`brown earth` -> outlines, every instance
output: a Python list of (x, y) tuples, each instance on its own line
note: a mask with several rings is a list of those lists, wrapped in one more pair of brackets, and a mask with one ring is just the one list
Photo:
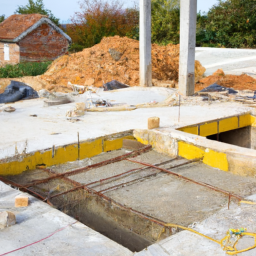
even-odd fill
[[(63, 56), (54, 61), (46, 73), (41, 78), (53, 85), (66, 86), (68, 82), (81, 85), (93, 85), (97, 87), (101, 87), (105, 83), (114, 79), (131, 86), (139, 86), (139, 41), (123, 37), (116, 36), (114, 37), (103, 38), (102, 42), (90, 48), (85, 49), (81, 52)], [(153, 81), (166, 81), (173, 86), (177, 83), (179, 70), (179, 45), (173, 45), (161, 46), (154, 44), (152, 46), (152, 65)], [(201, 78), (206, 69), (202, 66), (199, 61), (196, 61), (196, 66), (195, 71), (197, 81)]]
[(236, 90), (256, 90), (256, 79), (253, 78), (245, 74), (239, 75), (241, 76), (233, 75), (226, 75), (221, 68), (212, 75), (204, 78), (199, 81), (195, 86), (195, 91), (197, 92), (214, 83), (216, 83), (222, 86), (231, 88), (231, 87)]

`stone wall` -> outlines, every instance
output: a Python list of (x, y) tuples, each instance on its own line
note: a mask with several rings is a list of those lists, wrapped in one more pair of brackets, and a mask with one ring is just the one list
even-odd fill
[(23, 62), (38, 61), (38, 62), (42, 61), (53, 60), (66, 53), (68, 49), (69, 44), (67, 39), (50, 26), (47, 24), (43, 24), (40, 26), (21, 40), (19, 43), (20, 49), (20, 61)]
[[(0, 42), (0, 66), (3, 66), (7, 64), (15, 64), (19, 63), (20, 59), (20, 49), (19, 45), (18, 45), (14, 43), (6, 43)], [(5, 52), (8, 47), (9, 47), (9, 54)], [(4, 46), (6, 45), (7, 47)]]

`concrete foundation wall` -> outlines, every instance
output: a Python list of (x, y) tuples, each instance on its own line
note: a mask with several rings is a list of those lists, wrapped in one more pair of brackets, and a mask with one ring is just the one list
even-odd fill
[(19, 42), (20, 48), (20, 62), (27, 62), (34, 61), (38, 62), (43, 61), (53, 60), (66, 53), (68, 50), (69, 43), (67, 39), (50, 26), (47, 24), (43, 24), (29, 34)]
[[(0, 66), (3, 66), (7, 64), (16, 64), (20, 62), (20, 46), (15, 43), (6, 43), (0, 42)], [(5, 45), (8, 45), (9, 50), (9, 58), (6, 59), (7, 55), (6, 57), (5, 50)]]
[[(250, 176), (254, 177), (256, 174), (256, 151), (252, 149), (240, 147), (216, 141), (209, 140), (206, 138), (199, 136), (169, 129), (157, 130), (134, 130), (134, 137), (143, 144), (150, 144), (156, 151), (173, 156), (179, 156), (191, 160), (199, 159), (205, 164), (223, 171), (227, 171), (240, 176)], [(164, 139), (167, 143), (161, 143)]]

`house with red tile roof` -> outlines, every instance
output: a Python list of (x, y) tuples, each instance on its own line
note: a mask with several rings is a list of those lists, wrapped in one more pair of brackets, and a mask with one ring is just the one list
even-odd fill
[(40, 14), (30, 14), (22, 15), (16, 14), (9, 17), (0, 24), (0, 66), (7, 64), (16, 64), (22, 62), (39, 62), (53, 60), (67, 53), (69, 45), (71, 44), (71, 38), (65, 33), (49, 19), (45, 16)]

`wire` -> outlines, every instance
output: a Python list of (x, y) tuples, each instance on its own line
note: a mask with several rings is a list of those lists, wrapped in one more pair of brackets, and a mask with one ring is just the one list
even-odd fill
[(27, 245), (11, 251), (5, 253), (0, 255), (1, 256), (3, 256), (17, 251), (33, 245), (38, 243), (49, 238), (55, 234), (63, 230), (72, 225), (73, 225), (79, 221), (77, 221), (75, 222), (70, 224), (62, 228), (57, 230), (48, 236), (44, 238), (32, 243)]

